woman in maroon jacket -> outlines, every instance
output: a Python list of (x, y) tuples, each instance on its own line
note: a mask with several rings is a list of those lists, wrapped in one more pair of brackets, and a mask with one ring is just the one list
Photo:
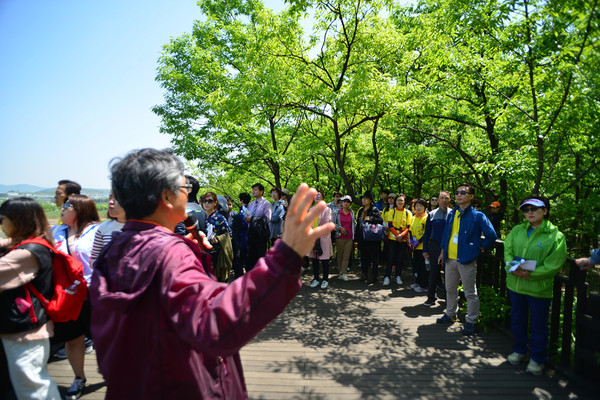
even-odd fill
[(208, 399), (243, 399), (248, 398), (238, 351), (278, 315), (282, 312), (301, 287), (300, 275), (303, 256), (311, 250), (316, 239), (334, 230), (332, 222), (313, 229), (313, 222), (327, 205), (322, 201), (308, 211), (317, 192), (303, 184), (299, 187), (287, 215), (287, 227), (282, 237), (256, 265), (253, 269), (229, 284), (217, 282), (213, 275), (209, 256), (201, 250), (197, 243), (172, 233), (176, 224), (186, 218), (187, 197), (182, 162), (167, 151), (145, 149), (132, 152), (112, 167), (112, 186), (118, 200), (125, 210), (128, 218), (121, 234), (113, 239), (96, 262), (90, 293), (92, 304), (92, 325), (99, 367), (107, 383), (107, 399), (156, 399), (173, 398)]

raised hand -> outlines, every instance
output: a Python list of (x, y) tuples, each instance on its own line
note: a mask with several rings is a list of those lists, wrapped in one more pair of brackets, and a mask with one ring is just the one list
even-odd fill
[(298, 188), (292, 199), (287, 211), (285, 225), (285, 230), (282, 236), (282, 240), (296, 252), (303, 257), (313, 249), (316, 240), (322, 236), (328, 234), (335, 229), (335, 225), (331, 221), (316, 228), (312, 227), (314, 222), (327, 206), (324, 201), (320, 201), (309, 211), (313, 203), (317, 191), (303, 183)]

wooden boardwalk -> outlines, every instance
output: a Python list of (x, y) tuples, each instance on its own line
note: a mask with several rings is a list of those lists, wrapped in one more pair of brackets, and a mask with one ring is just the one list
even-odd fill
[[(460, 332), (461, 324), (442, 326), (435, 324), (435, 318), (443, 312), (443, 305), (430, 308), (423, 306), (424, 297), (413, 292), (407, 285), (383, 287), (380, 283), (368, 287), (351, 274), (351, 281), (344, 282), (333, 276), (328, 289), (309, 289), (311, 275), (305, 275), (303, 288), (284, 313), (241, 351), (250, 399), (308, 399), (312, 400), (371, 399), (598, 399), (599, 395), (571, 382), (553, 370), (547, 370), (542, 376), (536, 377), (525, 373), (525, 364), (516, 367), (506, 363), (505, 358), (511, 351), (511, 340), (497, 329), (464, 338)], [(82, 399), (103, 399), (106, 391), (92, 354), (86, 358), (88, 386)], [(50, 362), (50, 372), (64, 392), (73, 379), (68, 361)], [(405, 282), (412, 282), (410, 275), (406, 275)]]

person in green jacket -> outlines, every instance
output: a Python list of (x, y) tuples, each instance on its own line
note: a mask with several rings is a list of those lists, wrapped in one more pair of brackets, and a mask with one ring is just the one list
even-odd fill
[[(565, 236), (548, 220), (550, 213), (549, 199), (534, 195), (525, 198), (519, 207), (527, 221), (514, 227), (505, 240), (504, 255), (507, 273), (507, 285), (512, 306), (511, 313), (511, 328), (515, 341), (512, 352), (507, 359), (511, 364), (516, 365), (525, 360), (529, 342), (530, 357), (527, 372), (540, 376), (547, 357), (548, 331), (548, 315), (552, 297), (554, 276), (560, 271), (566, 259), (567, 254)], [(531, 328), (531, 339), (528, 338), (528, 321)]]

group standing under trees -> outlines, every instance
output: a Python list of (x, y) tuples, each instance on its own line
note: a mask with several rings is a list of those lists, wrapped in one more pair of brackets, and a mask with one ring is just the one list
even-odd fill
[[(192, 33), (171, 40), (160, 59), (157, 79), (165, 89), (165, 102), (153, 109), (162, 118), (162, 131), (172, 136), (176, 152), (189, 160), (202, 159), (199, 170), (210, 164), (206, 176), (215, 187), (235, 187), (241, 180), (247, 184), (259, 178), (271, 186), (292, 187), (302, 180), (317, 182), (321, 188), (355, 194), (374, 187), (392, 187), (416, 197), (467, 181), (475, 187), (486, 205), (498, 199), (509, 221), (518, 222), (517, 201), (528, 193), (543, 194), (557, 204), (555, 216), (557, 224), (570, 227), (565, 232), (570, 248), (587, 249), (597, 241), (599, 199), (596, 184), (600, 170), (597, 154), (600, 144), (592, 128), (598, 122), (598, 52), (592, 48), (600, 33), (597, 1), (517, 1), (495, 0), (465, 3), (454, 0), (421, 1), (407, 7), (388, 1), (332, 0), (324, 1), (289, 1), (285, 9), (277, 13), (265, 8), (260, 2), (203, 0), (198, 3), (205, 18), (195, 22)], [(302, 22), (308, 13), (315, 23), (307, 28)]]

